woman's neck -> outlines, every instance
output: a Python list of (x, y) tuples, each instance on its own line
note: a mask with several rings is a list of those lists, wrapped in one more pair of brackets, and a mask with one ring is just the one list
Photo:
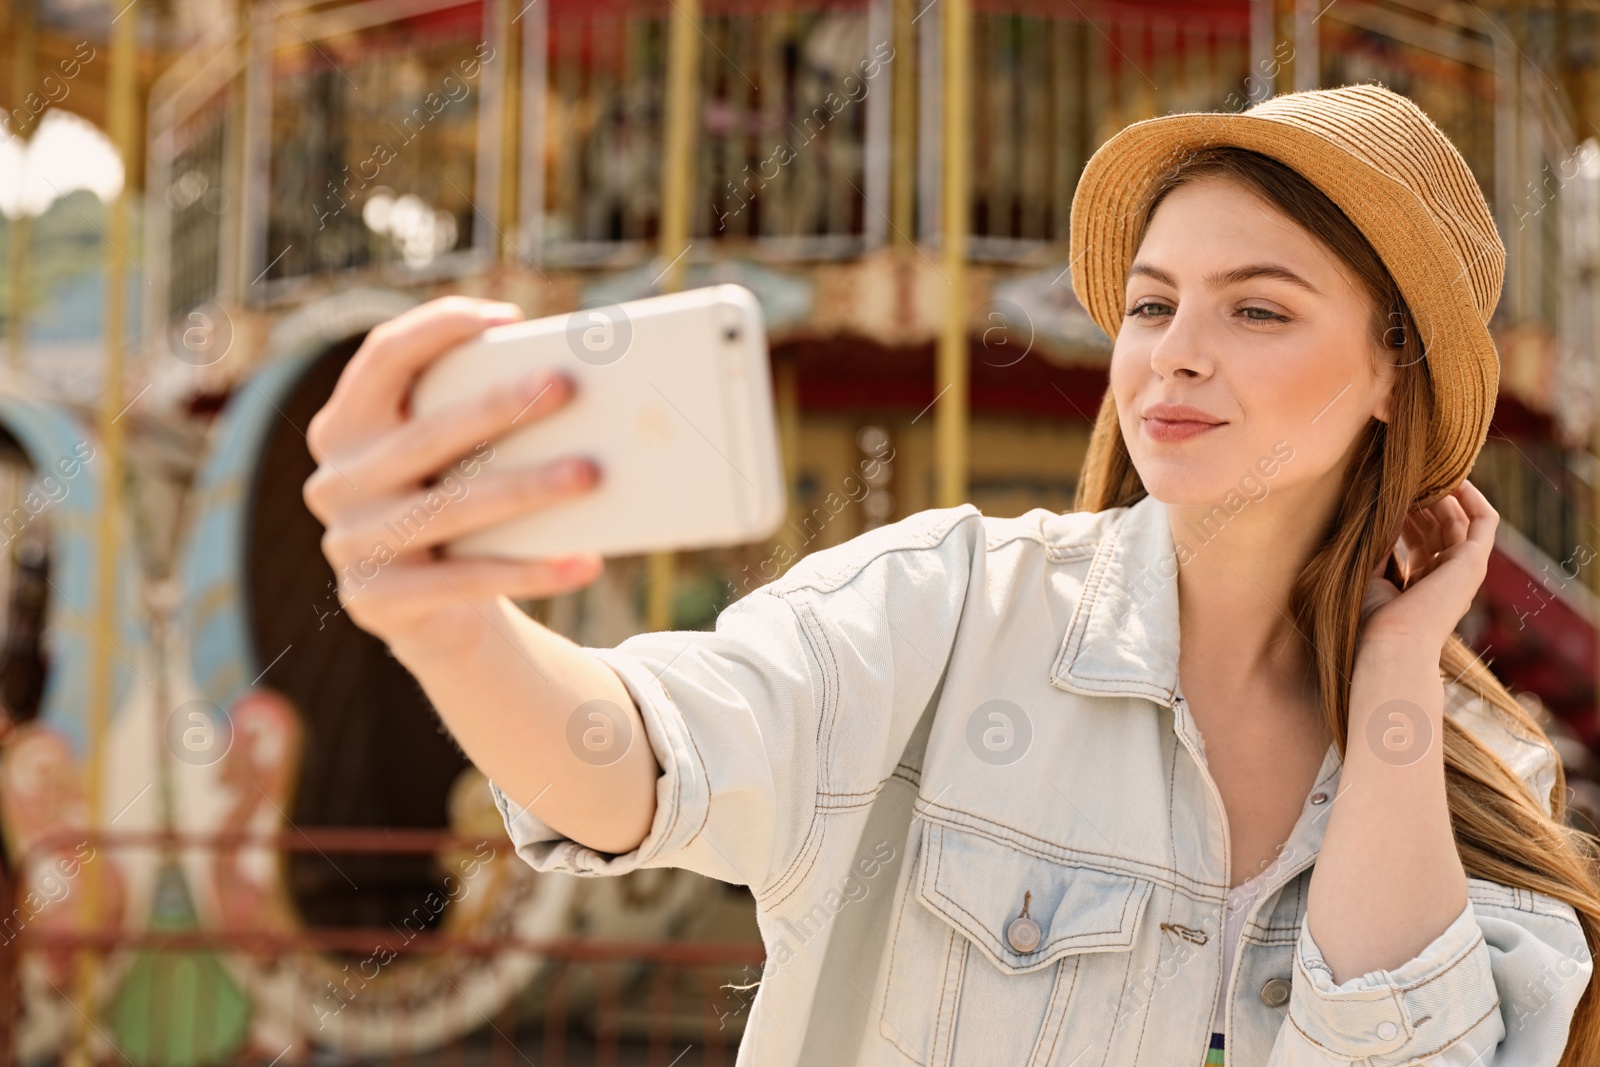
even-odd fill
[(1322, 537), (1335, 502), (1326, 491), (1313, 493), (1283, 489), (1257, 501), (1248, 501), (1235, 513), (1222, 506), (1169, 505), (1168, 514), (1179, 562), (1178, 583), (1180, 642), (1184, 660), (1222, 671), (1224, 675), (1275, 678), (1289, 685), (1306, 676), (1308, 651), (1298, 632), (1290, 600), (1293, 586)]

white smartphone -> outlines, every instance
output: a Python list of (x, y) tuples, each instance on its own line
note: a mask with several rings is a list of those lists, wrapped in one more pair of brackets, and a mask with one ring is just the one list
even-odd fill
[(414, 384), (411, 399), (413, 418), (516, 381), (540, 368), (559, 367), (576, 381), (575, 394), (560, 408), (490, 442), (493, 450), (482, 471), (541, 464), (573, 454), (589, 456), (600, 468), (600, 482), (591, 489), (457, 539), (445, 547), (446, 554), (538, 558), (592, 550), (606, 556), (722, 546), (765, 540), (780, 526), (787, 508), (762, 315), (755, 295), (741, 285), (721, 284), (496, 327), (439, 358)]

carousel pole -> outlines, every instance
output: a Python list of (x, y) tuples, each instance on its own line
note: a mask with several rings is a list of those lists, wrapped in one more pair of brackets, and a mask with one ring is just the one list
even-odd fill
[(966, 263), (970, 197), (969, 132), (971, 40), (971, 18), (968, 0), (946, 0), (943, 6), (944, 80), (943, 91), (942, 270), (951, 289), (937, 346), (935, 434), (935, 456), (938, 482), (937, 507), (952, 507), (964, 502), (967, 492), (969, 342), (967, 330), (968, 301)]
[[(117, 420), (122, 412), (123, 347), (126, 339), (126, 273), (122, 250), (128, 243), (135, 126), (136, 13), (128, 5), (113, 19), (108, 98), (108, 132), (126, 168), (122, 190), (110, 207), (106, 240), (105, 359), (98, 428), (105, 459), (104, 493), (97, 518), (95, 638), (92, 644), (87, 730), (86, 806), (89, 833), (96, 833), (101, 827), (106, 733), (113, 688), (111, 674), (115, 616), (117, 521), (121, 508), (123, 465), (122, 432)], [(97, 961), (91, 949), (77, 956), (75, 999), (76, 1036), (67, 1060), (75, 1067), (92, 1063), (88, 1034), (97, 1010), (94, 993)], [(103, 898), (100, 864), (84, 865), (85, 920), (93, 929), (101, 926)]]
[[(27, 182), (19, 181), (18, 213), (10, 222), (9, 290), (10, 296), (7, 321), (8, 364), (19, 375), (24, 370), (28, 300), (30, 288), (32, 229), (24, 200)], [(27, 113), (26, 99), (37, 89), (34, 85), (37, 41), (36, 0), (15, 0), (9, 27), (13, 58), (13, 99), (19, 106), (12, 114)], [(11, 137), (22, 140), (33, 131), (19, 127), (11, 130)], [(27, 167), (26, 143), (18, 156), (24, 175)]]
[(891, 183), (890, 216), (894, 222), (889, 241), (908, 256), (913, 254), (910, 235), (916, 232), (915, 205), (917, 100), (916, 95), (916, 28), (913, 23), (919, 3), (914, 6), (914, 0), (893, 0), (892, 13), (893, 65), (892, 70)]
[[(667, 264), (660, 278), (660, 292), (673, 292), (682, 288), (684, 263), (688, 249), (689, 211), (694, 160), (696, 91), (700, 56), (700, 0), (674, 0), (669, 33), (661, 220), (659, 230), (658, 261)], [(672, 552), (650, 553), (647, 588), (647, 627), (653, 631), (670, 629), (672, 622), (672, 601), (676, 558)]]

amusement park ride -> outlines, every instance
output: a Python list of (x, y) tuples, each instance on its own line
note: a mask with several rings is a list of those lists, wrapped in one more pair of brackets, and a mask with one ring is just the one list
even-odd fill
[[(717, 611), (806, 553), (924, 508), (971, 500), (992, 514), (1067, 507), (1105, 382), (1108, 341), (1072, 298), (1066, 240), (1074, 179), (1097, 144), (1129, 121), (1174, 110), (1240, 109), (1274, 91), (1377, 80), (1413, 97), (1462, 148), (1499, 219), (1510, 262), (1496, 329), (1505, 370), (1493, 428), (1474, 477), (1505, 519), (1489, 580), (1461, 630), (1559, 737), (1579, 825), (1600, 822), (1596, 677), (1595, 279), (1600, 263), (1600, 147), (1588, 138), (1600, 89), (1545, 56), (1598, 27), (1594, 14), (1419, 0), (1306, 5), (1268, 0), (1070, 4), (886, 0), (538, 0), (177, 0), (137, 8), (138, 36), (93, 4), (20, 0), (4, 35), (16, 76), (0, 87), (12, 132), (26, 133), (40, 89), (77, 61), (69, 107), (111, 131), (131, 163), (125, 199), (143, 204), (138, 258), (108, 256), (110, 278), (138, 274), (140, 325), (109, 403), (22, 370), (42, 360), (13, 312), (0, 409), (0, 694), (6, 717), (0, 779), (9, 919), (0, 916), (1, 1060), (72, 1054), (177, 1065), (235, 1058), (408, 1055), (561, 1011), (602, 1031), (736, 1034), (743, 1020), (723, 989), (660, 977), (693, 964), (726, 981), (761, 955), (748, 893), (677, 870), (589, 880), (535, 874), (514, 856), (488, 793), (403, 667), (344, 615), (300, 488), (313, 467), (303, 432), (369, 328), (420, 301), (454, 291), (515, 301), (532, 317), (728, 280), (755, 291), (767, 321), (791, 515), (772, 544), (611, 560), (597, 584), (526, 610), (581, 644), (607, 647), (642, 629), (709, 628)], [(26, 292), (27, 220), (10, 225), (12, 294)]]

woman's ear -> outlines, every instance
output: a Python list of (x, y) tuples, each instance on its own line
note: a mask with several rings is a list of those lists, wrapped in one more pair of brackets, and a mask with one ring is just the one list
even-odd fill
[(1373, 416), (1386, 424), (1391, 420), (1391, 401), (1398, 376), (1397, 368), (1385, 358), (1381, 356), (1377, 365), (1377, 384), (1380, 391), (1373, 412)]

